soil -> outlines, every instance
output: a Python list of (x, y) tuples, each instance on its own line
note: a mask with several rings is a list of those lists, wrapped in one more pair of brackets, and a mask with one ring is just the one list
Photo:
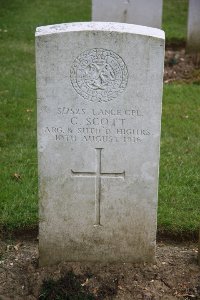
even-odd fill
[(175, 50), (170, 47), (167, 47), (165, 54), (165, 62), (164, 79), (164, 83), (180, 82), (189, 83), (200, 84), (200, 54), (187, 54), (185, 50), (185, 48), (180, 48)]
[[(0, 265), (0, 300), (14, 299), (18, 300), (23, 299), (31, 300), (36, 299), (114, 299), (126, 300), (133, 299), (200, 299), (200, 267), (197, 262), (197, 255), (198, 253), (197, 244), (181, 243), (183, 244), (171, 244), (164, 242), (159, 242), (157, 246), (156, 262), (152, 264), (141, 263), (143, 264), (124, 263), (110, 264), (88, 263), (62, 263), (57, 266), (47, 267), (38, 267), (38, 240), (16, 240), (11, 243), (7, 241), (1, 242), (0, 247), (1, 258)], [(73, 289), (71, 298), (64, 297), (58, 298), (55, 295), (61, 290), (65, 294), (69, 288)], [(81, 295), (90, 295), (90, 297), (73, 298), (73, 294), (78, 295), (78, 287), (77, 282), (71, 283), (72, 280), (77, 280), (82, 290)], [(44, 282), (46, 282), (46, 287), (51, 290), (48, 295), (44, 297), (45, 286)], [(69, 278), (73, 274), (74, 278)]]
[[(157, 252), (155, 264), (142, 264), (122, 263), (118, 264), (72, 263), (63, 263), (56, 266), (39, 268), (38, 263), (38, 240), (34, 239), (35, 233), (32, 233), (32, 239), (28, 236), (20, 237), (16, 235), (12, 242), (5, 238), (0, 241), (0, 300), (7, 300), (11, 299), (20, 300), (47, 299), (51, 300), (74, 299), (78, 300), (91, 299), (104, 300), (113, 299), (126, 300), (133, 299), (160, 300), (187, 299), (200, 299), (200, 266), (198, 266), (197, 257), (198, 251), (196, 243), (188, 242), (178, 244), (159, 239), (157, 246)], [(200, 57), (197, 55), (190, 55), (185, 53), (185, 49), (182, 47), (176, 49), (168, 47), (166, 50), (164, 80), (166, 84), (177, 82), (200, 84)]]

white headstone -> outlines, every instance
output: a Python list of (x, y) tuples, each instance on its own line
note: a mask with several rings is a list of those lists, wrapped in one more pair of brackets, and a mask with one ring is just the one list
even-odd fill
[(40, 197), (40, 223), (39, 244), (41, 265), (53, 264), (62, 261), (101, 261), (105, 262), (120, 261), (128, 262), (153, 260), (154, 256), (156, 235), (157, 201), (162, 85), (164, 50), (164, 34), (162, 30), (126, 24), (93, 22), (66, 24), (38, 27), (36, 35), (38, 115), (38, 142)]
[(92, 0), (92, 21), (101, 21), (116, 22), (129, 23), (158, 28), (161, 28), (162, 24), (162, 0)]
[(200, 52), (200, 0), (190, 0), (189, 3), (188, 23), (188, 34), (187, 45), (187, 49), (192, 52)]

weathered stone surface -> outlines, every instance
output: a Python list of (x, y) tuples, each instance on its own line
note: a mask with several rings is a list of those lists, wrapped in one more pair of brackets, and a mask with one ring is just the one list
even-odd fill
[(38, 143), (40, 198), (40, 232), (39, 237), (40, 265), (51, 264), (61, 261), (103, 261), (107, 262), (120, 261), (128, 262), (143, 261), (150, 261), (154, 259), (156, 231), (160, 128), (164, 47), (164, 34), (162, 30), (127, 24), (90, 22), (92, 23), (77, 23), (38, 27), (36, 34), (36, 49), (38, 112)]
[(162, 24), (162, 12), (163, 0), (92, 0), (92, 21), (101, 21), (116, 22), (129, 23), (152, 27), (161, 28)]
[(190, 0), (189, 3), (188, 23), (188, 31), (187, 46), (187, 50), (191, 52), (200, 52), (200, 1), (198, 0)]

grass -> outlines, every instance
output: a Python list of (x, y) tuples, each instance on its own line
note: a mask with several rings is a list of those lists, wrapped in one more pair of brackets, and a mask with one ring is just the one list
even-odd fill
[(188, 4), (188, 0), (164, 0), (163, 5), (163, 24), (162, 28), (165, 32), (166, 34), (166, 38), (167, 42), (174, 42), (178, 43), (186, 41), (187, 31), (187, 26)]
[(90, 16), (89, 1), (84, 0), (72, 1), (59, 0), (59, 3), (52, 1), (43, 1), (35, 0), (31, 1), (17, 0), (8, 1), (6, 0), (1, 0), (0, 21), (0, 55), (1, 59), (0, 68), (0, 161), (1, 168), (0, 175), (0, 226), (10, 229), (29, 227), (35, 227), (38, 222), (38, 213), (37, 162), (36, 139), (36, 115), (35, 70), (34, 33), (37, 26), (48, 24), (66, 22), (72, 22), (78, 20), (84, 21), (89, 20)]
[[(0, 175), (0, 226), (9, 230), (19, 228), (35, 227), (38, 223), (38, 206), (36, 132), (36, 114), (34, 36), (35, 27), (42, 25), (55, 23), (90, 20), (90, 0), (61, 0), (57, 1), (49, 0), (34, 0), (30, 1), (20, 0), (1, 0), (0, 21), (0, 55), (1, 59), (0, 68), (0, 161), (1, 168)], [(161, 145), (160, 180), (158, 222), (159, 227), (174, 232), (197, 231), (199, 220), (200, 206), (198, 197), (200, 184), (199, 138), (200, 126), (198, 116), (200, 110), (198, 101), (200, 86), (196, 85), (175, 84), (165, 86), (164, 91), (162, 136)], [(187, 0), (164, 0), (164, 27), (167, 33), (167, 39), (171, 40), (175, 39), (181, 40), (186, 38), (186, 22)]]
[(194, 231), (198, 229), (200, 220), (200, 203), (199, 199), (200, 191), (200, 141), (199, 137), (200, 129), (199, 117), (200, 109), (199, 95), (200, 91), (200, 86), (196, 85), (174, 85), (166, 85), (164, 89), (163, 110), (162, 127), (161, 150), (160, 173), (159, 205), (158, 218), (158, 223), (161, 228), (179, 232), (184, 231)]

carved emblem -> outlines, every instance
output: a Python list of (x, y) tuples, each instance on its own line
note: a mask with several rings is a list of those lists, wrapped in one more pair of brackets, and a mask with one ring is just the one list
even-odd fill
[(73, 86), (77, 93), (85, 99), (94, 102), (106, 102), (112, 100), (122, 93), (126, 87), (128, 79), (128, 71), (126, 66), (123, 60), (119, 55), (112, 51), (103, 49), (98, 49), (96, 48), (94, 49), (87, 50), (79, 55), (75, 60), (71, 68), (70, 73), (71, 82)]

